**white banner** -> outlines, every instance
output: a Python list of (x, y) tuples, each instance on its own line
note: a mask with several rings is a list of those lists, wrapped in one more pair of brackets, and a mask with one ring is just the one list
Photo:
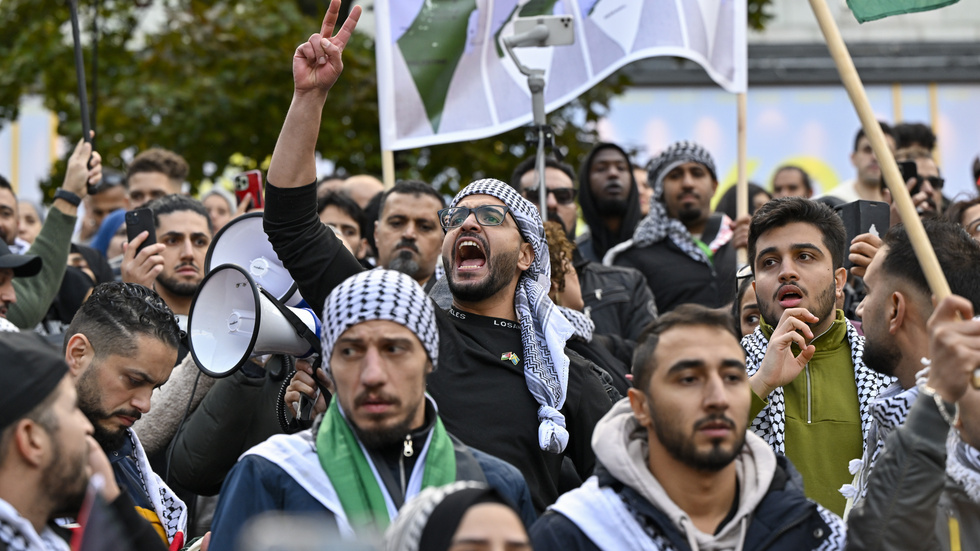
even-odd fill
[(730, 92), (745, 92), (747, 83), (746, 0), (377, 0), (377, 58), (381, 136), (383, 149), (399, 150), (489, 137), (532, 122), (531, 99), (526, 77), (520, 73), (502, 46), (502, 38), (513, 34), (513, 22), (516, 18), (543, 15), (573, 15), (576, 43), (569, 46), (515, 49), (522, 63), (532, 69), (546, 69), (545, 104), (549, 112), (574, 99), (616, 70), (632, 61), (653, 56), (678, 56), (698, 62), (717, 83)]

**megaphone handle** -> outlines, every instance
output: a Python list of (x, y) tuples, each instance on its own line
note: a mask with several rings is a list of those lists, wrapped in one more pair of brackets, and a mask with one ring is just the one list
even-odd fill
[(301, 394), (297, 419), (304, 421), (308, 421), (312, 420), (314, 407), (316, 400), (321, 394), (320, 389), (316, 387), (314, 396), (312, 399), (304, 394)]

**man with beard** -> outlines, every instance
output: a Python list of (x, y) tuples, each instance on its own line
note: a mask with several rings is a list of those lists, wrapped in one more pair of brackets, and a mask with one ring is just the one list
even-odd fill
[(732, 221), (725, 214), (712, 212), (710, 202), (718, 185), (713, 159), (708, 151), (694, 142), (683, 141), (672, 144), (650, 163), (649, 177), (654, 189), (650, 212), (638, 225), (632, 239), (612, 248), (603, 260), (603, 264), (635, 267), (645, 276), (656, 301), (658, 312), (667, 312), (682, 304), (691, 303), (717, 308), (730, 304), (735, 295), (736, 249), (731, 245), (734, 234)]
[[(881, 170), (871, 144), (862, 126), (858, 131), (853, 142), (853, 151), (849, 158), (857, 173), (855, 179), (842, 182), (834, 188), (824, 192), (823, 196), (830, 196), (846, 203), (861, 199), (875, 201), (884, 201), (880, 186), (881, 176)], [(887, 123), (879, 122), (880, 127), (884, 134), (887, 145), (894, 152), (896, 147), (895, 138), (891, 127)]]
[[(857, 309), (865, 336), (864, 362), (870, 369), (897, 379), (881, 392), (871, 405), (872, 421), (860, 466), (851, 466), (856, 472), (853, 484), (840, 490), (856, 506), (866, 495), (869, 476), (890, 432), (903, 423), (918, 394), (915, 375), (923, 368), (920, 359), (929, 355), (927, 321), (933, 312), (932, 293), (918, 261), (904, 226), (900, 224), (890, 229), (869, 265), (864, 279), (867, 294)], [(958, 226), (945, 221), (923, 220), (923, 224), (953, 294), (963, 297), (972, 302), (974, 309), (980, 312), (980, 281), (971, 270), (963, 270), (960, 266), (980, 266), (980, 246)]]
[[(538, 511), (556, 500), (563, 456), (569, 456), (582, 477), (590, 474), (595, 460), (589, 444), (595, 422), (612, 406), (590, 363), (565, 352), (564, 343), (574, 330), (548, 297), (550, 261), (542, 223), (536, 209), (502, 181), (487, 179), (467, 185), (439, 217), (446, 234), (441, 256), (453, 301), (449, 310), (435, 309), (440, 338), (440, 369), (429, 378), (428, 387), (447, 429), (463, 442), (514, 464), (525, 476)], [(333, 234), (319, 222), (315, 213), (316, 177), (315, 150), (325, 98), (342, 71), (341, 53), (361, 11), (356, 6), (337, 36), (330, 37), (341, 1), (333, 0), (320, 32), (298, 47), (293, 57), (294, 96), (269, 167), (264, 227), (275, 250), (309, 304), (321, 304), (332, 289), (361, 268)]]
[(628, 156), (619, 146), (611, 143), (598, 143), (593, 148), (582, 165), (578, 179), (582, 184), (580, 200), (584, 219), (588, 226), (588, 232), (581, 235), (577, 242), (582, 255), (590, 261), (600, 262), (610, 248), (630, 238), (642, 216), (640, 208), (639, 193), (632, 176), (633, 168)]
[[(210, 218), (205, 208), (198, 200), (182, 195), (171, 194), (151, 201), (145, 205), (153, 212), (157, 243), (147, 246), (137, 254), (137, 248), (146, 239), (142, 234), (127, 244), (121, 269), (123, 281), (141, 284), (155, 290), (175, 315), (181, 330), (186, 331), (187, 319), (194, 296), (204, 276), (205, 259), (213, 234)], [(177, 363), (182, 361), (189, 350), (185, 339), (181, 339)]]
[(51, 523), (56, 517), (76, 517), (83, 501), (90, 476), (96, 473), (103, 475), (105, 483), (100, 492), (122, 526), (128, 549), (165, 549), (153, 529), (135, 510), (132, 502), (114, 481), (107, 457), (91, 436), (94, 427), (78, 407), (74, 382), (62, 358), (35, 334), (0, 333), (0, 356), (4, 357), (5, 367), (0, 374), (0, 388), (4, 388), (0, 413), (0, 549), (68, 550), (67, 532)]
[(929, 356), (921, 361), (930, 367), (919, 374), (919, 391), (904, 423), (890, 434), (870, 479), (866, 499), (852, 510), (848, 522), (848, 549), (919, 549), (944, 550), (977, 549), (980, 544), (980, 393), (971, 383), (980, 364), (980, 319), (971, 300), (953, 294), (939, 302), (929, 320)]
[(447, 431), (433, 400), (425, 395), (426, 378), (441, 367), (440, 340), (434, 306), (414, 279), (393, 270), (377, 269), (354, 275), (332, 291), (324, 304), (322, 346), (326, 367), (335, 393), (329, 407), (313, 429), (292, 435), (277, 435), (247, 451), (226, 478), (214, 519), (211, 548), (216, 551), (239, 549), (238, 533), (256, 515), (273, 510), (322, 515), (346, 537), (368, 535), (374, 530), (382, 530), (397, 516), (399, 508), (426, 487), (444, 485), (461, 479), (487, 482), (520, 507), (525, 524), (535, 519), (526, 484), (514, 466), (464, 445)]
[(378, 266), (407, 274), (418, 282), (427, 293), (436, 282), (435, 272), (444, 236), (439, 222), (438, 211), (446, 206), (444, 199), (433, 187), (420, 180), (400, 181), (382, 195), (379, 211), (379, 216), (374, 229)]
[(741, 340), (747, 352), (747, 367), (753, 392), (752, 429), (769, 443), (777, 453), (784, 454), (798, 467), (804, 479), (807, 496), (840, 515), (845, 511), (845, 500), (838, 490), (851, 480), (847, 462), (863, 454), (863, 444), (870, 428), (872, 401), (894, 379), (870, 370), (863, 361), (864, 340), (840, 310), (835, 310), (836, 297), (841, 293), (847, 273), (843, 267), (846, 233), (841, 219), (825, 204), (798, 197), (773, 199), (756, 212), (749, 227), (748, 252), (755, 279), (754, 286), (762, 319), (756, 330)]
[[(628, 364), (632, 361), (633, 344), (647, 324), (656, 317), (656, 304), (645, 279), (637, 270), (631, 268), (607, 266), (585, 259), (580, 246), (576, 246), (573, 253), (573, 265), (581, 285), (581, 296), (585, 303), (585, 310), (594, 323), (598, 333), (609, 336), (617, 342), (609, 344), (609, 348)], [(574, 244), (577, 221), (575, 198), (578, 191), (572, 166), (548, 156), (545, 171), (545, 185), (548, 190), (547, 201), (547, 220), (560, 221), (569, 239)], [(534, 156), (521, 162), (515, 169), (510, 180), (511, 185), (535, 206), (539, 205), (538, 182)]]
[(622, 549), (842, 549), (844, 532), (840, 518), (806, 499), (787, 458), (775, 454), (760, 437), (746, 430), (751, 396), (745, 361), (730, 315), (695, 305), (684, 305), (654, 322), (640, 338), (634, 365), (633, 389), (597, 425), (593, 444), (600, 467), (583, 486), (562, 496), (533, 527), (530, 536), (537, 551), (583, 551)]
[(158, 294), (143, 286), (129, 283), (112, 282), (99, 285), (75, 315), (65, 334), (64, 358), (76, 382), (79, 407), (93, 424), (95, 439), (109, 457), (116, 482), (136, 505), (136, 510), (153, 525), (158, 535), (167, 546), (183, 541), (187, 522), (187, 507), (152, 470), (139, 440), (130, 428), (150, 407), (150, 397), (154, 389), (168, 380), (176, 360), (179, 332), (174, 315)]

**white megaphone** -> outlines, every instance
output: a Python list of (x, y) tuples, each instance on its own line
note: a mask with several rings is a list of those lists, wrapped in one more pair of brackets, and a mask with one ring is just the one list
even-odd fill
[(207, 375), (218, 378), (230, 375), (239, 369), (250, 357), (265, 354), (284, 354), (299, 357), (306, 357), (319, 351), (320, 322), (311, 309), (287, 307), (257, 285), (251, 276), (240, 266), (225, 264), (210, 271), (202, 281), (192, 304), (188, 320), (188, 338), (190, 351), (196, 364)]
[(230, 264), (238, 266), (246, 270), (257, 285), (266, 290), (278, 300), (291, 307), (305, 305), (294, 281), (277, 256), (262, 227), (262, 212), (255, 212), (240, 216), (227, 223), (215, 236), (208, 250), (205, 260), (205, 273), (209, 272), (212, 267)]

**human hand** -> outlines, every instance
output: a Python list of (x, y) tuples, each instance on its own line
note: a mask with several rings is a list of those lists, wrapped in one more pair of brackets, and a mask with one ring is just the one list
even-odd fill
[[(326, 410), (326, 401), (322, 393), (318, 393), (316, 384), (313, 378), (313, 369), (311, 364), (304, 360), (296, 360), (296, 372), (287, 388), (284, 398), (285, 404), (294, 417), (298, 417), (301, 395), (315, 401), (312, 416), (315, 417)], [(325, 388), (331, 389), (331, 382), (322, 369), (318, 369), (316, 375)]]
[[(928, 191), (923, 185), (919, 192), (911, 195), (911, 199), (917, 213), (931, 212), (937, 210)], [(890, 204), (890, 225), (893, 226), (903, 221), (889, 189), (885, 188), (882, 193), (884, 200)], [(910, 193), (917, 183), (917, 178), (911, 178), (906, 181), (906, 186)]]
[(748, 242), (749, 227), (751, 222), (751, 216), (747, 215), (744, 215), (732, 221), (730, 226), (733, 231), (733, 236), (731, 242), (733, 247), (737, 249), (747, 248)]
[(342, 53), (350, 39), (361, 13), (361, 6), (354, 6), (340, 30), (335, 36), (331, 36), (339, 15), (341, 0), (332, 0), (323, 20), (320, 32), (310, 36), (309, 40), (298, 47), (294, 53), (293, 64), (294, 87), (296, 93), (311, 92), (319, 92), (325, 95), (335, 83), (343, 70)]
[[(818, 322), (819, 318), (804, 308), (790, 308), (784, 311), (779, 322), (771, 335), (766, 353), (758, 371), (750, 379), (750, 384), (758, 396), (765, 398), (777, 387), (781, 387), (793, 381), (812, 358), (816, 348), (806, 343), (815, 338), (808, 324)], [(795, 343), (802, 351), (795, 357), (791, 346)]]
[[(68, 161), (65, 178), (61, 187), (65, 190), (74, 193), (83, 199), (87, 194), (87, 184), (95, 185), (102, 180), (102, 173), (101, 156), (97, 151), (93, 151), (91, 144), (83, 139), (79, 141)], [(94, 131), (90, 134), (94, 137)]]
[(147, 246), (137, 253), (138, 248), (148, 237), (148, 231), (143, 231), (131, 241), (123, 244), (123, 260), (120, 266), (121, 278), (123, 282), (140, 284), (152, 288), (157, 276), (163, 271), (165, 259), (160, 255), (166, 246), (158, 242)]
[(980, 368), (980, 321), (971, 320), (974, 314), (971, 302), (963, 297), (951, 295), (940, 302), (926, 324), (929, 331), (931, 363), (927, 384), (934, 389), (946, 402), (955, 403), (965, 394), (970, 387), (974, 370)]
[(882, 243), (881, 239), (876, 235), (869, 233), (865, 233), (857, 236), (852, 240), (848, 258), (853, 264), (850, 274), (864, 278), (867, 268), (870, 264)]
[(110, 463), (105, 453), (92, 435), (87, 435), (86, 439), (88, 443), (89, 450), (88, 463), (92, 475), (97, 474), (101, 475), (104, 481), (101, 491), (103, 497), (107, 503), (111, 503), (120, 495), (121, 491), (117, 483)]

